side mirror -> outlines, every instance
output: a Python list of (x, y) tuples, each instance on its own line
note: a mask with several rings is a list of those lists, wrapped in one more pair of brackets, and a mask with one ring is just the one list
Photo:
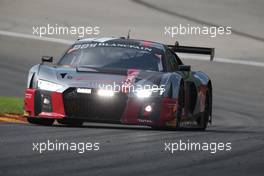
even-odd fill
[(51, 62), (49, 63), (53, 62), (53, 57), (51, 56), (42, 56), (41, 60), (43, 64), (45, 62)]
[(179, 71), (189, 71), (187, 72), (191, 71), (191, 66), (189, 65), (179, 65)]

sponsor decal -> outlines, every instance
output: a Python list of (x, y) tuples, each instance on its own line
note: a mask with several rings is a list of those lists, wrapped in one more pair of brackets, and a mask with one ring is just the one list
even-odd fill
[(145, 123), (152, 123), (152, 120), (146, 119), (138, 119), (138, 122)]
[(185, 122), (180, 122), (180, 127), (190, 127), (197, 126), (198, 125), (196, 121), (183, 121)]
[(101, 43), (92, 43), (78, 44), (74, 45), (67, 53), (69, 53), (76, 50), (81, 49), (91, 48), (100, 47), (111, 47), (128, 48), (140, 50), (147, 51), (151, 52), (152, 50), (152, 48), (143, 46), (129, 44), (115, 43), (99, 42)]

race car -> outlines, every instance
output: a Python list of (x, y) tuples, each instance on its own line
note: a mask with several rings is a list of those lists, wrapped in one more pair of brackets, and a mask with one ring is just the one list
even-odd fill
[(204, 73), (200, 71), (192, 71), (190, 65), (184, 65), (177, 53), (186, 53), (210, 55), (210, 59), (213, 60), (214, 54), (214, 48), (182, 46), (177, 42), (173, 45), (167, 45), (155, 42), (143, 40), (138, 40), (121, 37), (119, 38), (90, 38), (78, 40), (73, 44), (70, 47), (56, 64), (52, 64), (53, 58), (49, 56), (43, 56), (41, 63), (32, 67), (29, 72), (24, 101), (24, 115), (27, 119), (29, 123), (41, 125), (52, 125), (56, 119), (58, 123), (73, 126), (79, 126), (86, 122), (98, 122), (149, 126), (155, 128), (167, 128), (171, 129), (192, 128), (203, 130), (207, 129), (207, 124), (212, 122), (212, 83), (209, 77)]

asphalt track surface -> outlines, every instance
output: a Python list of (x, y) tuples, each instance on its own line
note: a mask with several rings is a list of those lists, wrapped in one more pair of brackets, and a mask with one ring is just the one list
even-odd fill
[[(211, 76), (214, 90), (213, 123), (206, 132), (190, 131), (157, 131), (144, 127), (127, 126), (87, 123), (82, 127), (68, 127), (56, 125), (51, 127), (44, 127), (25, 124), (0, 122), (0, 175), (263, 175), (264, 151), (264, 115), (264, 92), (264, 72), (263, 67), (236, 64), (190, 60), (185, 59), (184, 63), (191, 64), (194, 70), (203, 70)], [(199, 45), (216, 47), (216, 56), (239, 60), (264, 62), (263, 55), (264, 44), (263, 39), (263, 2), (259, 0), (249, 1), (212, 1), (208, 2), (204, 0), (178, 2), (170, 0), (166, 1), (151, 0), (141, 1), (99, 1), (73, 1), (66, 3), (56, 2), (60, 5), (55, 5), (50, 1), (24, 1), (0, 1), (0, 30), (32, 35), (32, 25), (51, 23), (74, 25), (89, 24), (101, 26), (102, 32), (99, 36), (116, 36), (125, 35), (130, 27), (135, 38), (143, 38), (171, 43), (175, 40), (163, 35), (164, 25), (175, 24), (179, 23), (197, 25), (232, 25), (235, 32), (230, 36), (223, 36), (213, 39), (209, 37), (193, 36), (179, 36), (179, 41), (185, 44)], [(23, 90), (25, 86), (27, 70), (33, 65), (39, 62), (41, 55), (53, 55), (57, 60), (68, 45), (55, 42), (3, 35), (0, 35), (0, 96), (23, 96)], [(48, 140), (52, 141), (77, 142), (100, 142), (100, 150), (86, 152), (82, 155), (72, 151), (50, 151), (40, 154), (36, 151), (32, 151), (32, 142), (44, 142)], [(172, 154), (164, 150), (164, 142), (179, 142), (179, 140), (197, 142), (232, 142), (232, 151), (219, 151), (214, 154), (200, 151), (179, 151)], [(75, 37), (61, 36), (54, 36), (72, 41)]]

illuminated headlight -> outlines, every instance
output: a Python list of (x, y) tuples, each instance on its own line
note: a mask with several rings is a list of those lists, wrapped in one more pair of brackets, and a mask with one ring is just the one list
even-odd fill
[(146, 113), (147, 112), (151, 112), (152, 110), (152, 106), (151, 105), (147, 105), (145, 108)]
[(137, 90), (136, 92), (136, 96), (140, 98), (146, 98), (151, 96), (152, 92), (151, 90), (145, 89), (140, 89), (142, 90)]
[(90, 94), (92, 93), (92, 90), (87, 88), (77, 88), (77, 92), (79, 93)]
[(47, 81), (42, 80), (38, 80), (38, 88), (43, 90), (50, 91), (56, 91), (62, 88), (63, 86), (59, 84), (54, 83)]
[(111, 97), (114, 96), (114, 91), (111, 90), (99, 89), (97, 93), (99, 96)]

